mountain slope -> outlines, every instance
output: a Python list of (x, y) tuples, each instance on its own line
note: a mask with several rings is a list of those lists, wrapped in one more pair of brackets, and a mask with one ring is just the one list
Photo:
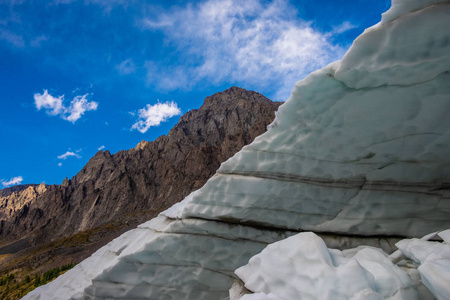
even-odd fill
[(0, 228), (1, 240), (30, 236), (33, 242), (64, 236), (112, 222), (127, 223), (139, 223), (152, 217), (162, 210), (181, 200), (193, 190), (200, 188), (219, 166), (224, 161), (263, 132), (274, 117), (274, 112), (279, 105), (260, 94), (235, 87), (207, 98), (200, 109), (187, 112), (166, 136), (161, 136), (153, 142), (142, 142), (133, 149), (122, 151), (112, 155), (107, 151), (99, 151), (76, 176), (58, 186), (50, 186), (45, 194), (32, 204), (26, 206)]
[[(261, 94), (235, 87), (229, 89), (206, 98), (203, 105), (198, 109), (187, 112), (166, 136), (162, 136), (152, 142), (143, 141), (134, 148), (111, 155), (108, 151), (99, 151), (76, 176), (69, 180), (65, 179), (61, 185), (46, 186), (47, 190), (31, 202), (24, 205), (0, 224), (0, 276), (12, 271), (18, 280), (28, 274), (42, 273), (59, 266), (82, 260), (123, 232), (155, 216), (164, 209), (181, 200), (192, 191), (201, 187), (214, 173), (221, 163), (233, 155), (246, 144), (265, 131), (274, 118), (274, 113), (281, 103), (272, 102)], [(1, 191), (6, 195), (16, 191), (11, 190)]]

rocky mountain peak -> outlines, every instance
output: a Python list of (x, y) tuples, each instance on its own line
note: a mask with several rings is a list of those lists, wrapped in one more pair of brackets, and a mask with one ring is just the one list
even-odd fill
[(211, 96), (205, 98), (205, 105), (220, 105), (226, 102), (235, 102), (239, 100), (245, 100), (255, 102), (272, 102), (267, 98), (259, 93), (247, 90), (239, 87), (234, 86), (221, 92), (219, 92)]
[(46, 191), (46, 186), (44, 181), (43, 183), (42, 183), (35, 188), (37, 193), (40, 194), (41, 194)]
[(61, 185), (63, 187), (67, 187), (69, 185), (69, 181), (67, 177), (66, 176)]
[(141, 141), (141, 142), (136, 145), (134, 149), (137, 150), (135, 151), (141, 150), (147, 145), (150, 143), (144, 140)]
[(10, 195), (15, 192), (19, 192), (24, 190), (31, 186), (37, 186), (37, 184), (26, 184), (24, 185), (18, 185), (1, 189), (0, 192), (0, 197), (5, 197)]

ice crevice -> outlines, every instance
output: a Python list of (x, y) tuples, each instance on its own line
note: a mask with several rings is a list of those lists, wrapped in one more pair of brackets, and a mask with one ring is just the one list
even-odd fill
[[(381, 144), (393, 141), (400, 139), (404, 139), (408, 137), (426, 135), (436, 135), (440, 136), (444, 135), (442, 133), (430, 132), (425, 132), (421, 133), (416, 133), (408, 134), (396, 137), (391, 138), (389, 139), (376, 142), (369, 145), (366, 147), (370, 147), (372, 146)], [(403, 141), (404, 143), (404, 140)]]
[[(348, 86), (345, 82), (345, 81), (337, 79), (334, 75), (334, 70), (331, 72), (327, 73), (327, 77), (332, 78), (344, 86), (349, 90), (358, 91), (372, 91), (378, 89), (382, 89), (388, 87), (393, 87), (404, 88), (411, 87), (424, 84), (431, 82), (437, 78), (441, 76), (448, 76), (450, 71), (450, 68), (449, 70), (445, 70), (431, 78), (421, 81), (414, 82), (405, 84), (393, 84), (385, 83), (377, 86), (363, 87), (356, 87)], [(352, 69), (348, 68), (348, 72)], [(398, 65), (399, 67), (403, 65)]]
[[(314, 177), (309, 177), (292, 174), (281, 173), (234, 171), (219, 171), (216, 173), (228, 176), (237, 176), (258, 178), (301, 183), (333, 188), (340, 188), (374, 190), (402, 191), (412, 193), (421, 193), (433, 195), (442, 194), (442, 190), (450, 189), (450, 179), (448, 182), (441, 180), (435, 180), (431, 182), (395, 182), (378, 180), (380, 181), (368, 181), (365, 175), (362, 174), (359, 176), (337, 179)], [(391, 165), (396, 162), (390, 162)]]
[(365, 176), (363, 175), (349, 178), (337, 179), (333, 179), (314, 177), (310, 177), (293, 174), (280, 173), (268, 172), (260, 172), (232, 171), (222, 171), (218, 170), (217, 174), (232, 176), (252, 177), (257, 178), (269, 179), (274, 180), (296, 182), (301, 183), (305, 183), (322, 186), (331, 187), (337, 187), (358, 188), (362, 186), (366, 181)]
[[(252, 150), (251, 152), (258, 153), (256, 152), (271, 154), (282, 154), (287, 155), (304, 159), (313, 160), (321, 162), (326, 162), (340, 164), (346, 164), (356, 162), (360, 162), (366, 159), (372, 158), (374, 156), (370, 156), (367, 154), (357, 158), (349, 160), (330, 160), (317, 158), (312, 156), (300, 155), (299, 154), (280, 151), (257, 150), (256, 150)], [(225, 171), (220, 169), (216, 172), (219, 174), (221, 173), (225, 174), (227, 172)], [(364, 164), (375, 164), (378, 162), (375, 162), (365, 161)], [(246, 151), (245, 148), (241, 151)], [(235, 174), (239, 175), (239, 172)]]
[(338, 211), (334, 218), (329, 221), (328, 220), (325, 222), (334, 222), (339, 219), (344, 212), (345, 211), (347, 210), (349, 204), (353, 199), (358, 197), (360, 193), (363, 189), (367, 182), (366, 178), (364, 175), (364, 180), (357, 190), (357, 192), (346, 201), (342, 206), (342, 207), (339, 212)]

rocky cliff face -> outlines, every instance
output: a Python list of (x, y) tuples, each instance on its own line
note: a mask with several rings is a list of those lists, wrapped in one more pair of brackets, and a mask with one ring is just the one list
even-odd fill
[(225, 91), (206, 98), (203, 106), (196, 110), (190, 111), (180, 118), (179, 123), (165, 136), (161, 136), (153, 142), (142, 141), (134, 148), (111, 155), (109, 151), (99, 151), (76, 176), (58, 186), (48, 186), (46, 192), (32, 202), (22, 202), (22, 207), (16, 207), (0, 227), (1, 242), (7, 243), (19, 238), (30, 237), (31, 243), (46, 241), (113, 222), (117, 223), (138, 224), (155, 216), (162, 210), (181, 200), (192, 191), (200, 188), (225, 160), (266, 130), (267, 125), (271, 123), (279, 103), (274, 103), (261, 94), (234, 87)]
[(37, 185), (36, 184), (15, 186), (10, 188), (7, 188), (0, 190), (0, 222), (3, 221), (10, 220), (18, 211), (22, 210), (24, 206), (28, 206), (32, 203), (41, 195), (45, 192), (47, 188), (44, 182), (43, 184)]

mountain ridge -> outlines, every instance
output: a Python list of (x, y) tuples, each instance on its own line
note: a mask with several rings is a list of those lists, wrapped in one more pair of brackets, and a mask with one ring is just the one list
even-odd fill
[[(142, 141), (133, 148), (112, 154), (107, 150), (97, 152), (76, 175), (69, 179), (65, 178), (61, 185), (48, 185), (44, 193), (20, 209), (8, 220), (0, 221), (0, 253), (13, 255), (3, 260), (0, 274), (10, 267), (37, 270), (44, 272), (49, 268), (68, 263), (80, 261), (121, 233), (155, 216), (161, 211), (181, 200), (193, 190), (200, 188), (215, 172), (222, 162), (230, 157), (264, 131), (274, 118), (274, 113), (281, 103), (273, 102), (261, 94), (235, 87), (226, 90), (207, 97), (200, 108), (192, 110), (181, 116), (179, 122), (165, 135), (159, 137), (152, 142)], [(19, 263), (12, 264), (15, 255), (27, 256), (36, 249), (44, 249), (49, 249)], [(10, 190), (19, 190), (24, 188), (10, 188)]]
[[(48, 186), (47, 191), (40, 199), (15, 214), (13, 222), (0, 226), (0, 236), (7, 237), (11, 236), (21, 237), (30, 235), (30, 231), (36, 233), (31, 242), (49, 238), (36, 231), (44, 232), (52, 228), (52, 238), (68, 235), (94, 227), (103, 225), (117, 217), (122, 221), (124, 215), (144, 210), (148, 212), (145, 218), (138, 218), (136, 224), (156, 215), (158, 211), (175, 203), (171, 200), (163, 201), (168, 197), (175, 197), (179, 201), (193, 190), (199, 188), (216, 170), (222, 162), (263, 132), (273, 118), (273, 111), (280, 105), (257, 93), (236, 87), (232, 87), (224, 91), (205, 98), (204, 104), (198, 109), (191, 110), (181, 117), (179, 121), (168, 133), (151, 142), (142, 141), (134, 148), (112, 154), (108, 151), (98, 151), (76, 175), (70, 179), (65, 179), (61, 185)], [(173, 182), (183, 181), (188, 184), (189, 172), (194, 172), (196, 178), (187, 189), (176, 192), (168, 185), (162, 182), (163, 177), (171, 177)], [(159, 200), (151, 205), (152, 197)], [(200, 175), (205, 169), (208, 176)], [(157, 174), (158, 170), (165, 170), (163, 174)], [(195, 154), (202, 158), (193, 160)], [(199, 163), (203, 161), (201, 167), (194, 165)], [(265, 120), (258, 120), (258, 114)], [(140, 196), (145, 200), (137, 201)], [(182, 177), (178, 172), (185, 173)], [(140, 167), (141, 162), (145, 167)]]
[(43, 183), (39, 184), (29, 184), (16, 186), (0, 190), (0, 222), (4, 220), (8, 220), (12, 217), (25, 206), (29, 205), (37, 199), (41, 195), (46, 191), (48, 186)]
[(5, 197), (10, 195), (15, 192), (19, 192), (24, 190), (30, 186), (35, 187), (39, 186), (41, 184), (20, 184), (22, 185), (17, 185), (9, 187), (6, 187), (2, 189), (0, 189), (0, 197)]

